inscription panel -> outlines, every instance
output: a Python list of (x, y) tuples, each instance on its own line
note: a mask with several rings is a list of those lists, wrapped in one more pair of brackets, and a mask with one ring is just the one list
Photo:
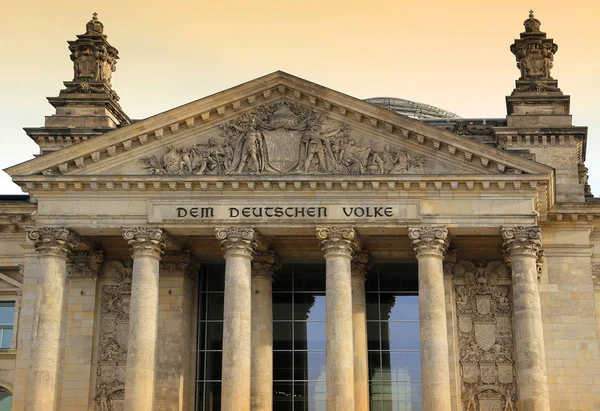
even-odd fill
[(239, 223), (318, 222), (344, 222), (348, 223), (357, 222), (412, 222), (420, 220), (420, 209), (418, 201), (407, 201), (402, 203), (366, 202), (295, 202), (284, 203), (280, 201), (264, 201), (253, 203), (219, 201), (219, 203), (183, 201), (157, 202), (150, 201), (148, 209), (148, 222), (153, 223), (182, 223), (191, 224)]

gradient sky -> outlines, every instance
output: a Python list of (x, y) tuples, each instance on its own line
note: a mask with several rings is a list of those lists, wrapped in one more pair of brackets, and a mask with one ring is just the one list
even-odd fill
[[(63, 81), (72, 79), (72, 64), (66, 42), (85, 31), (85, 25), (95, 10), (104, 24), (109, 42), (119, 50), (121, 59), (113, 76), (113, 85), (127, 114), (134, 119), (144, 118), (278, 70), (282, 70), (358, 98), (385, 96), (404, 98), (440, 107), (464, 117), (502, 117), (506, 115), (505, 96), (509, 95), (519, 74), (509, 47), (521, 31), (531, 7), (542, 24), (542, 30), (559, 45), (552, 74), (565, 94), (570, 95), (574, 124), (589, 127), (587, 161), (594, 194), (600, 194), (600, 54), (597, 40), (600, 36), (600, 5), (589, 0), (471, 1), (430, 1), (380, 0), (369, 1), (305, 0), (292, 2), (263, 0), (243, 1), (213, 1), (105, 0), (101, 2), (20, 0), (3, 6), (0, 28), (0, 93), (2, 108), (0, 112), (0, 169), (29, 159), (39, 151), (21, 128), (43, 126), (44, 116), (54, 113), (45, 97), (58, 95)], [(0, 172), (0, 194), (21, 193), (5, 173)]]

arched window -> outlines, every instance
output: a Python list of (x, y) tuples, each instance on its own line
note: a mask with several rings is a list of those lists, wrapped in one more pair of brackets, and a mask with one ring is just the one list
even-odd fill
[(13, 398), (12, 393), (11, 393), (5, 389), (0, 387), (0, 411), (11, 411), (12, 409), (12, 402)]

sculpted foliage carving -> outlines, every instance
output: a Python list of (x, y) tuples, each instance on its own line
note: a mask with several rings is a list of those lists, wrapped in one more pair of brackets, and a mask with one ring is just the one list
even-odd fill
[(291, 173), (300, 174), (411, 174), (422, 173), (427, 166), (427, 159), (421, 155), (414, 155), (402, 149), (388, 145), (378, 148), (374, 141), (353, 135), (351, 127), (346, 123), (334, 120), (293, 102), (283, 101), (275, 104), (264, 105), (231, 121), (221, 124), (219, 138), (213, 137), (190, 146), (177, 147), (169, 145), (166, 153), (159, 157), (153, 155), (137, 160), (150, 174), (165, 175), (202, 175)]
[(482, 260), (466, 261), (462, 260), (453, 265), (459, 338), (459, 358), (461, 377), (461, 398), (466, 411), (491, 410), (516, 411), (516, 391), (512, 321), (512, 305), (510, 295), (510, 282), (509, 270), (502, 260), (490, 261)]
[(123, 409), (126, 364), (127, 358), (128, 325), (129, 319), (129, 305), (131, 293), (131, 286), (132, 266), (131, 262), (124, 264), (119, 261), (108, 261), (103, 268), (104, 275), (102, 279), (100, 310), (100, 341), (98, 355), (96, 393), (94, 398), (96, 411), (115, 411)]

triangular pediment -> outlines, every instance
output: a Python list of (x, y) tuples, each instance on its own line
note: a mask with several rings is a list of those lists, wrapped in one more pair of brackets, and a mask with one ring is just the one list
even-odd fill
[(15, 180), (27, 180), (19, 177), (40, 175), (63, 176), (189, 176), (279, 174), (342, 175), (464, 175), (551, 174), (551, 168), (466, 139), (457, 135), (282, 72), (277, 72), (149, 118), (90, 140), (6, 169)]

